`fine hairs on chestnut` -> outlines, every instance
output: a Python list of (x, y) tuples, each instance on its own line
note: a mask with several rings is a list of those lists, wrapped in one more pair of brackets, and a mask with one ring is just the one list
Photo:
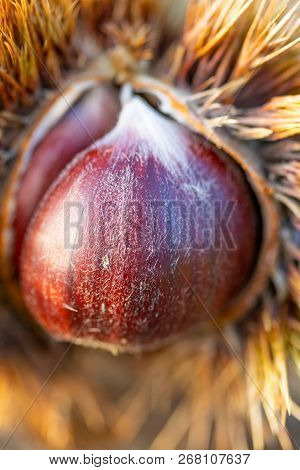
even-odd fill
[[(3, 189), (1, 193), (0, 244), (1, 310), (4, 338), (8, 330), (14, 358), (0, 375), (9, 384), (14, 361), (21, 361), (35, 386), (22, 379), (22, 397), (38, 392), (43, 366), (56, 361), (64, 344), (73, 344), (73, 353), (45, 396), (40, 412), (47, 410), (65, 426), (65, 444), (49, 418), (25, 417), (46, 445), (65, 448), (76, 441), (70, 429), (85, 421), (86, 431), (78, 431), (77, 445), (80, 449), (81, 434), (99, 435), (118, 446), (208, 448), (293, 448), (297, 440), (286, 427), (287, 415), (299, 416), (298, 394), (290, 390), (290, 381), (300, 369), (299, 176), (300, 91), (299, 58), (300, 17), (298, 4), (288, 0), (252, 0), (159, 2), (155, 0), (79, 1), (76, 8), (70, 0), (40, 1), (26, 3), (0, 2), (0, 13), (5, 19), (0, 37), (7, 38), (7, 48), (0, 47), (0, 148), (3, 158)], [(58, 408), (63, 395), (69, 404), (68, 411)], [(26, 51), (22, 45), (22, 31), (28, 31)], [(158, 397), (170, 402), (165, 409)], [(18, 393), (13, 400), (24, 406)], [(111, 411), (105, 416), (101, 402)], [(40, 430), (49, 429), (48, 438)]]

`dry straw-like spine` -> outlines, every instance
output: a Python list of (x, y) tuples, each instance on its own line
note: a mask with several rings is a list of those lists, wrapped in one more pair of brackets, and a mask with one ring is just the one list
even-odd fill
[(75, 1), (69, 0), (18, 0), (12, 1), (0, 0), (0, 101), (3, 107), (9, 107), (28, 102), (28, 98), (39, 86), (43, 79), (48, 83), (61, 77), (62, 59), (68, 56), (71, 37), (74, 31), (76, 15)]
[(247, 140), (276, 140), (285, 139), (300, 134), (300, 95), (287, 95), (275, 97), (271, 99), (265, 104), (257, 108), (243, 109), (238, 109), (232, 105), (229, 110), (225, 106), (220, 106), (213, 110), (210, 110), (214, 120), (212, 123), (218, 124), (218, 120), (239, 138)]
[[(190, 2), (187, 14), (186, 24), (180, 47), (182, 51), (179, 75), (182, 80), (186, 80), (192, 69), (192, 85), (195, 90), (199, 89), (216, 88), (227, 82), (243, 77), (247, 77), (248, 84), (253, 92), (249, 98), (249, 102), (255, 102), (255, 90), (254, 81), (262, 71), (271, 74), (274, 78), (274, 82), (269, 85), (274, 93), (280, 77), (275, 78), (277, 69), (287, 81), (284, 92), (286, 95), (290, 91), (300, 87), (298, 62), (300, 53), (300, 26), (299, 3), (292, 0), (231, 0), (225, 3), (221, 0), (209, 1), (195, 1)], [(232, 100), (236, 100), (246, 94), (246, 90), (239, 91), (240, 97), (236, 96), (236, 91), (232, 96)], [(242, 105), (247, 105), (246, 99)], [(271, 64), (271, 70), (267, 69)]]

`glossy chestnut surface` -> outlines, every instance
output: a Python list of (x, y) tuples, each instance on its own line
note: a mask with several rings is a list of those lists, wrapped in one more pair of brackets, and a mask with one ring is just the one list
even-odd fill
[(226, 307), (245, 284), (255, 263), (257, 248), (258, 217), (252, 192), (239, 169), (223, 154), (211, 146), (202, 138), (159, 114), (141, 99), (136, 97), (125, 104), (116, 126), (110, 133), (77, 156), (50, 188), (35, 213), (25, 239), (21, 261), (21, 275), (23, 295), (30, 311), (47, 330), (58, 337), (89, 344), (106, 345), (130, 350), (155, 346), (212, 317), (218, 321)]

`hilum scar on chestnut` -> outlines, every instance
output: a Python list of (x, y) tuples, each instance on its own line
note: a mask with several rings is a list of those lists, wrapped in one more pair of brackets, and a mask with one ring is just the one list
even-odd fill
[(254, 195), (242, 173), (229, 157), (200, 136), (158, 112), (141, 97), (133, 96), (123, 106), (116, 125), (107, 133), (79, 152), (57, 175), (31, 217), (22, 246), (19, 263), (22, 292), (28, 309), (45, 329), (56, 337), (85, 344), (130, 351), (154, 348), (212, 320), (221, 321), (223, 313), (247, 283), (256, 261), (258, 247), (259, 219)]

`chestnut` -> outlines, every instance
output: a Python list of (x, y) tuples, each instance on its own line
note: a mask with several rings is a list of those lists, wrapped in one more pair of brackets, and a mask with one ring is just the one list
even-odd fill
[[(108, 133), (78, 154), (62, 171), (47, 191), (30, 221), (22, 247), (20, 270), (22, 290), (27, 307), (41, 325), (54, 336), (88, 345), (97, 345), (120, 350), (151, 349), (214, 318), (217, 322), (248, 280), (256, 261), (259, 225), (255, 199), (248, 183), (240, 170), (228, 156), (200, 136), (161, 114), (138, 96), (131, 98), (124, 104), (115, 127)], [(44, 151), (51, 156), (51, 150), (44, 141)]]

